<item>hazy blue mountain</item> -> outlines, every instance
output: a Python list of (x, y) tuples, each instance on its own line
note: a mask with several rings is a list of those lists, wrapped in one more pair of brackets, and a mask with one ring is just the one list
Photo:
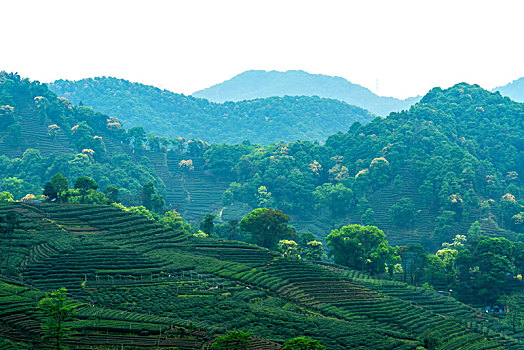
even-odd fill
[(317, 74), (312, 74), (298, 70), (292, 70), (284, 72), (274, 71), (251, 70), (240, 74), (227, 81), (193, 93), (192, 96), (204, 98), (215, 102), (238, 101), (275, 96), (316, 96), (341, 100), (350, 104), (364, 108), (377, 115), (386, 116), (391, 112), (407, 109), (412, 105), (420, 100), (419, 96), (401, 100), (391, 97), (378, 96), (366, 88), (350, 82), (343, 78)]
[(491, 91), (496, 91), (500, 92), (504, 96), (506, 96), (517, 102), (524, 102), (524, 77), (522, 77), (509, 83), (503, 86), (497, 87)]
[(76, 81), (58, 80), (48, 85), (50, 90), (76, 104), (82, 103), (106, 114), (117, 117), (128, 127), (142, 127), (148, 132), (171, 139), (181, 137), (188, 139), (198, 138), (208, 142), (240, 143), (245, 140), (260, 144), (267, 144), (280, 141), (313, 140), (323, 141), (330, 135), (339, 131), (346, 132), (355, 121), (365, 124), (376, 117), (362, 108), (350, 105), (340, 100), (306, 96), (294, 97), (290, 96), (263, 98), (237, 102), (217, 103), (211, 102), (206, 99), (183, 95), (126, 80), (108, 77), (93, 78)]

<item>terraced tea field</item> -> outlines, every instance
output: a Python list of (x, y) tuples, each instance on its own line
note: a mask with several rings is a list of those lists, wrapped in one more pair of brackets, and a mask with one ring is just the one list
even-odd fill
[(208, 348), (216, 336), (235, 329), (253, 332), (254, 336), (250, 349), (279, 349), (287, 339), (304, 335), (317, 339), (330, 349), (422, 349), (428, 335), (438, 340), (439, 349), (524, 349), (521, 335), (510, 333), (500, 322), (448, 297), (393, 281), (376, 280), (357, 272), (338, 266), (285, 258), (274, 252), (244, 243), (207, 238), (197, 238), (183, 232), (177, 232), (147, 218), (109, 206), (12, 203), (0, 206), (0, 216), (12, 211), (19, 214), (20, 225), (9, 242), (2, 236), (2, 246), (10, 246), (9, 278), (0, 281), (0, 348), (21, 347), (22, 342), (28, 346), (45, 347), (41, 342), (43, 313), (35, 307), (46, 291), (66, 286), (69, 296), (79, 304), (78, 312), (66, 322), (74, 331), (73, 338), (66, 342), (72, 348), (84, 349), (99, 348), (165, 348), (198, 349)]
[(43, 156), (60, 153), (63, 154), (73, 154), (74, 151), (70, 144), (70, 141), (63, 131), (59, 130), (55, 136), (53, 137), (48, 134), (48, 125), (39, 118), (39, 114), (33, 101), (27, 99), (23, 96), (17, 95), (15, 99), (16, 112), (21, 121), (23, 126), (20, 130), (20, 142), (17, 147), (9, 144), (8, 136), (2, 136), (3, 130), (0, 131), (0, 154), (12, 157), (21, 157), (24, 151), (28, 148), (38, 148)]
[[(193, 349), (201, 346), (209, 337), (206, 332), (196, 329), (189, 331), (191, 338), (185, 338), (170, 337), (170, 331), (175, 327), (182, 329), (187, 326), (187, 322), (172, 318), (168, 320), (157, 316), (134, 312), (112, 310), (77, 302), (78, 308), (73, 318), (67, 321), (66, 326), (72, 329), (72, 338), (66, 340), (66, 344), (74, 348), (84, 349), (102, 345), (107, 347), (129, 345), (136, 347), (172, 348)], [(23, 285), (5, 280), (0, 280), (0, 321), (2, 325), (0, 333), (4, 337), (21, 346), (20, 342), (28, 345), (47, 348), (40, 340), (44, 332), (41, 325), (46, 315), (36, 307), (38, 300), (44, 296), (43, 292)]]
[[(205, 161), (201, 158), (196, 158), (188, 156), (182, 156), (170, 151), (166, 153), (148, 152), (144, 153), (150, 160), (153, 167), (166, 186), (166, 205), (175, 209), (187, 220), (191, 222), (197, 222), (202, 219), (205, 215), (212, 212), (216, 212), (220, 209), (222, 194), (229, 186), (229, 182), (221, 181), (209, 173), (203, 170)], [(180, 160), (192, 160), (194, 169), (190, 171), (183, 171), (179, 165)]]

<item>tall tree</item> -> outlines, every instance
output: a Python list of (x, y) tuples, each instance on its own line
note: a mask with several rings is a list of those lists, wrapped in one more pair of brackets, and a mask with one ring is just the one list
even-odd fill
[(331, 248), (329, 255), (334, 257), (335, 263), (356, 269), (369, 271), (371, 273), (380, 273), (384, 271), (389, 259), (393, 265), (394, 250), (385, 239), (386, 234), (375, 226), (347, 225), (337, 230), (333, 230), (327, 237), (328, 244)]
[(55, 291), (51, 292), (44, 298), (40, 300), (38, 307), (46, 313), (48, 317), (42, 327), (47, 330), (46, 334), (42, 338), (52, 340), (56, 343), (56, 349), (60, 350), (62, 347), (62, 343), (63, 339), (69, 336), (71, 331), (65, 324), (65, 322), (74, 312), (77, 306), (67, 299), (67, 292), (66, 288), (62, 288)]
[(506, 314), (503, 323), (510, 325), (514, 333), (520, 327), (524, 326), (524, 313), (522, 310), (522, 306), (521, 301), (524, 300), (524, 295), (514, 294), (505, 295), (499, 298), (499, 302), (503, 304), (505, 308)]
[(74, 187), (79, 190), (84, 192), (84, 193), (88, 191), (89, 190), (97, 190), (98, 188), (98, 184), (91, 178), (87, 176), (80, 176), (75, 182)]
[(305, 249), (304, 247), (305, 255), (308, 260), (319, 261), (322, 259), (323, 253), (323, 243), (315, 240), (314, 240), (307, 242)]
[(285, 350), (323, 350), (327, 348), (317, 340), (307, 337), (302, 336), (287, 340), (284, 344), (282, 349)]
[(116, 186), (112, 185), (108, 185), (104, 191), (105, 194), (108, 199), (114, 202), (119, 202), (119, 190)]
[(508, 239), (501, 237), (492, 238), (488, 237), (484, 237), (479, 240), (473, 253), (479, 273), (476, 277), (476, 282), (477, 286), (480, 290), (480, 294), (485, 297), (485, 301), (497, 299), (501, 292), (500, 288), (507, 276), (511, 275), (513, 266), (512, 260), (514, 246)]
[(83, 204), (86, 195), (89, 190), (95, 190), (95, 192), (98, 188), (98, 184), (91, 178), (87, 176), (81, 176), (76, 180), (74, 185), (75, 189), (79, 190), (82, 196), (82, 202)]
[(51, 181), (46, 183), (43, 194), (48, 197), (48, 201), (53, 201), (57, 200), (59, 202), (63, 202), (64, 194), (69, 188), (69, 185), (66, 177), (60, 173), (56, 173), (51, 179)]
[(173, 229), (175, 232), (180, 233), (188, 233), (191, 228), (190, 224), (186, 223), (180, 215), (179, 213), (174, 210), (172, 211), (167, 211), (167, 212), (163, 214), (165, 215), (159, 219), (160, 223)]
[(214, 222), (215, 216), (211, 214), (207, 214), (201, 222), (200, 225), (200, 229), (205, 233), (209, 235), (213, 234), (214, 232)]
[(146, 133), (142, 127), (133, 127), (128, 130), (128, 135), (132, 138), (134, 150), (140, 150), (143, 148), (145, 140), (146, 140)]
[(283, 256), (294, 259), (299, 259), (301, 258), (300, 254), (300, 250), (298, 245), (295, 241), (291, 240), (280, 240), (278, 244), (278, 248), (280, 252), (281, 252)]
[(402, 246), (398, 248), (399, 253), (404, 274), (404, 281), (406, 281), (409, 275), (410, 282), (415, 284), (419, 282), (422, 276), (426, 266), (427, 262), (427, 257), (424, 250), (423, 246), (419, 244), (411, 244), (407, 246)]
[(214, 342), (211, 346), (213, 349), (224, 350), (247, 350), (250, 343), (251, 343), (252, 333), (245, 332), (238, 330), (236, 331), (229, 331), (224, 335), (217, 337)]
[(158, 211), (162, 209), (166, 203), (164, 199), (160, 194), (156, 193), (155, 185), (149, 180), (142, 188), (142, 204), (149, 210), (153, 210)]
[(275, 248), (278, 242), (283, 239), (288, 239), (297, 235), (294, 228), (288, 225), (290, 219), (289, 215), (285, 214), (280, 210), (261, 208), (256, 208), (240, 221), (240, 229), (251, 234), (253, 242), (261, 246), (268, 248)]
[(152, 199), (153, 195), (155, 192), (155, 190), (153, 182), (148, 182), (142, 186), (142, 204), (149, 210), (153, 209), (152, 208)]
[(330, 183), (326, 183), (321, 186), (317, 187), (313, 194), (317, 202), (317, 206), (329, 208), (333, 217), (338, 217), (346, 215), (349, 211), (351, 205), (354, 200), (354, 195), (351, 189), (346, 187), (341, 183), (334, 184)]
[(5, 179), (4, 179), (1, 184), (1, 188), (6, 191), (13, 194), (14, 198), (20, 199), (22, 196), (26, 194), (22, 192), (24, 185), (24, 181), (15, 177), (9, 177)]
[(10, 202), (14, 201), (14, 196), (10, 193), (6, 191), (2, 191), (1, 193), (0, 191), (0, 202)]
[(157, 193), (153, 182), (147, 182), (142, 189), (142, 202), (145, 207), (149, 210), (160, 211), (165, 204), (164, 198), (161, 195)]

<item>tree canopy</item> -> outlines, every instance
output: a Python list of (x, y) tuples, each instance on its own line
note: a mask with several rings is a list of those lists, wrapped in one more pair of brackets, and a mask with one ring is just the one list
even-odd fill
[(283, 350), (323, 350), (327, 348), (322, 345), (319, 341), (308, 337), (295, 337), (297, 338), (290, 339), (285, 342), (283, 346)]
[(67, 292), (66, 288), (61, 288), (61, 289), (51, 292), (39, 302), (38, 307), (44, 311), (48, 317), (43, 327), (46, 331), (43, 337), (55, 343), (58, 350), (62, 348), (62, 340), (70, 335), (71, 329), (66, 326), (64, 322), (73, 314), (78, 305), (73, 303), (67, 299)]
[(224, 335), (218, 336), (215, 340), (211, 346), (213, 349), (224, 350), (247, 350), (250, 343), (251, 343), (252, 333), (248, 332), (244, 332), (239, 330), (229, 331)]
[(280, 210), (264, 208), (256, 208), (240, 221), (240, 229), (250, 233), (252, 238), (253, 242), (263, 247), (270, 248), (275, 248), (278, 242), (281, 240), (296, 236), (296, 232), (292, 227), (288, 225), (290, 219), (289, 215), (285, 214)]
[(352, 268), (373, 273), (380, 273), (385, 271), (386, 266), (393, 267), (397, 262), (397, 258), (394, 250), (385, 239), (386, 235), (375, 226), (349, 225), (332, 231), (327, 237), (328, 245), (331, 249), (328, 255), (333, 256), (335, 263)]

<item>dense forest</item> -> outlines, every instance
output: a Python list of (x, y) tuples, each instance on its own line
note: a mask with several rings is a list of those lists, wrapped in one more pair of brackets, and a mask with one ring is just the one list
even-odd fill
[(117, 187), (120, 199), (126, 204), (141, 204), (142, 187), (147, 183), (153, 183), (156, 189), (162, 194), (165, 190), (164, 184), (152, 168), (147, 158), (133, 156), (125, 143), (129, 143), (128, 134), (118, 119), (105, 115), (83, 106), (75, 106), (65, 99), (57, 96), (40, 83), (21, 78), (17, 75), (0, 72), (0, 168), (0, 190), (10, 192), (17, 200), (28, 194), (36, 195), (41, 194), (45, 184), (54, 174), (61, 173), (72, 181), (81, 176), (93, 177), (102, 189)]
[(378, 96), (366, 88), (350, 82), (343, 78), (292, 70), (283, 72), (275, 71), (250, 70), (242, 73), (229, 80), (213, 86), (193, 93), (195, 97), (205, 98), (215, 102), (238, 101), (277, 96), (317, 96), (339, 100), (365, 109), (377, 115), (385, 117), (391, 112), (397, 112), (408, 108), (419, 100), (419, 96), (401, 100), (391, 97)]
[(214, 103), (204, 99), (181, 95), (153, 87), (114, 78), (101, 77), (76, 81), (58, 80), (48, 86), (52, 91), (76, 104), (82, 103), (106, 114), (117, 117), (129, 127), (142, 127), (148, 132), (152, 132), (156, 135), (169, 138), (182, 137), (188, 139), (197, 138), (209, 142), (240, 143), (247, 140), (254, 143), (263, 144), (282, 141), (309, 140), (324, 140), (330, 135), (338, 131), (346, 131), (354, 121), (358, 121), (364, 124), (370, 121), (373, 117), (368, 111), (336, 100), (314, 97), (273, 97), (240, 102)]
[[(329, 137), (325, 144), (301, 141), (273, 144), (263, 148), (214, 144), (205, 153), (207, 167), (217, 175), (234, 180), (224, 195), (224, 204), (240, 201), (255, 206), (275, 207), (302, 218), (317, 218), (322, 212), (331, 217), (335, 226), (350, 220), (365, 224), (392, 224), (391, 230), (419, 228), (423, 225), (433, 227), (420, 242), (429, 247), (450, 240), (458, 233), (465, 234), (473, 222), (484, 220), (504, 230), (510, 238), (523, 231), (522, 221), (524, 154), (524, 106), (501, 96), (467, 84), (459, 84), (447, 90), (434, 89), (408, 111), (393, 113), (386, 119), (377, 119), (366, 125), (355, 123), (347, 133), (338, 133)], [(389, 208), (387, 218), (376, 218), (371, 199), (383, 203), (385, 193), (394, 199)], [(425, 211), (430, 217), (420, 217)]]

